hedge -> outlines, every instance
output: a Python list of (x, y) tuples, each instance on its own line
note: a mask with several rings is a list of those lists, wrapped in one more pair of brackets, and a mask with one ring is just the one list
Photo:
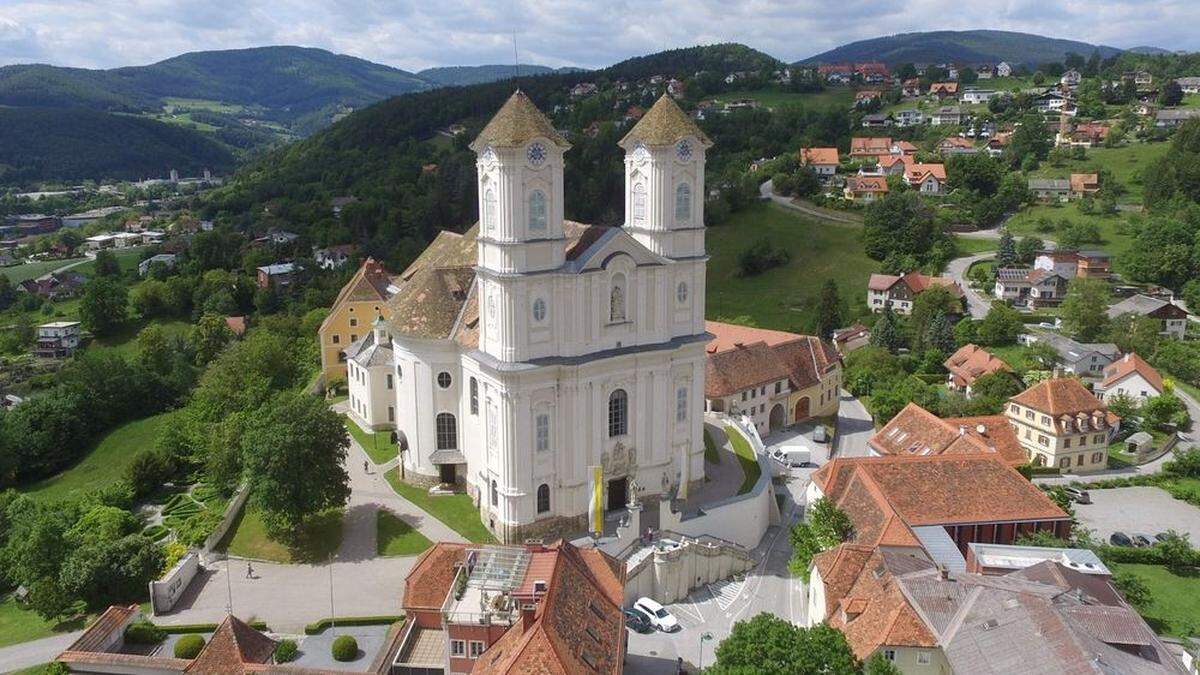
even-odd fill
[(124, 636), (125, 641), (132, 644), (151, 645), (161, 643), (167, 634), (162, 629), (147, 621), (136, 621), (128, 626), (125, 631)]
[[(197, 623), (195, 624), (159, 625), (157, 627), (167, 634), (180, 634), (213, 633), (219, 625), (215, 623)], [(260, 631), (269, 631), (268, 627), (264, 620), (254, 620), (247, 622), (250, 627)]]
[(355, 626), (388, 625), (404, 620), (404, 615), (380, 615), (376, 616), (340, 617), (324, 618), (305, 626), (304, 631), (306, 635), (313, 635), (321, 633), (335, 623), (339, 626)]

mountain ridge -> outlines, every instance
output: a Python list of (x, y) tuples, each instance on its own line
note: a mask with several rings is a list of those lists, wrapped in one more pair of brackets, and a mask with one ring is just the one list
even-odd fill
[(919, 63), (946, 62), (981, 63), (1005, 61), (1015, 65), (1020, 64), (1032, 66), (1053, 61), (1061, 61), (1069, 51), (1087, 56), (1097, 49), (1103, 59), (1121, 53), (1119, 48), (1014, 31), (985, 30), (947, 31), (900, 33), (851, 42), (802, 60), (798, 64), (828, 63), (852, 61), (882, 61), (890, 65), (908, 62)]

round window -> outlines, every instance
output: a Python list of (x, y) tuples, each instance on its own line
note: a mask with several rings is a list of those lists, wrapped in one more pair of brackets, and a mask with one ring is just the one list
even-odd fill
[(532, 310), (533, 312), (534, 319), (539, 322), (543, 321), (545, 319), (547, 310), (545, 300), (539, 298), (534, 301)]
[(439, 386), (444, 389), (451, 387), (452, 378), (449, 372), (443, 371), (437, 375), (437, 382)]
[(677, 287), (676, 296), (678, 302), (682, 304), (687, 301), (688, 295), (688, 287), (686, 282), (680, 282)]

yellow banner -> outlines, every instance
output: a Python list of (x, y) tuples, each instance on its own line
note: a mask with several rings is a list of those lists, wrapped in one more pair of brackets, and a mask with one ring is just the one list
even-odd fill
[(589, 503), (589, 528), (591, 532), (598, 534), (603, 533), (603, 472), (601, 466), (589, 466), (589, 490), (590, 494)]

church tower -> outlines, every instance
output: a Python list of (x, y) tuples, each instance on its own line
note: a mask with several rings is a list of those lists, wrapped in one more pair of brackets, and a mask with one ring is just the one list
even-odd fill
[(670, 258), (694, 258), (704, 256), (704, 175), (705, 151), (713, 144), (669, 96), (663, 95), (619, 143), (625, 151), (625, 228), (641, 243), (655, 253)]

